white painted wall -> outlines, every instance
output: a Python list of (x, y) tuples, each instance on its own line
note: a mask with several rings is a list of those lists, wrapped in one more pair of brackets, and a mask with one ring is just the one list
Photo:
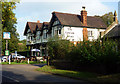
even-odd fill
[[(59, 34), (59, 31), (57, 31), (57, 36), (58, 34), (61, 38), (62, 36), (62, 39), (66, 39), (72, 41), (83, 41), (83, 28), (81, 27), (73, 27), (63, 26), (65, 27), (58, 25), (60, 26), (55, 26), (56, 25), (60, 22), (56, 21), (57, 22), (54, 22), (54, 27), (52, 27), (51, 34), (47, 34), (47, 38), (45, 38), (44, 39), (44, 34), (48, 32), (47, 31), (46, 29), (43, 30), (43, 34), (41, 37), (40, 35), (41, 31), (37, 31), (36, 33), (37, 37), (33, 39), (37, 41), (35, 42), (38, 43), (47, 42), (49, 38), (51, 38), (55, 36), (55, 31), (60, 29), (61, 29), (61, 34)], [(98, 39), (100, 35), (100, 32), (104, 32), (106, 30), (104, 29), (91, 28), (87, 28), (88, 32), (91, 31), (92, 31), (92, 36), (89, 36), (88, 34), (88, 40), (90, 41)], [(34, 36), (31, 34), (27, 34), (26, 38), (27, 37), (28, 39), (28, 36)], [(39, 34), (40, 39), (37, 39), (38, 37)], [(29, 29), (28, 31), (30, 31)]]
[[(72, 41), (83, 41), (83, 28), (81, 27), (66, 27), (66, 26), (62, 28), (62, 32), (61, 35), (63, 39), (66, 39)], [(99, 38), (100, 34), (100, 32), (104, 32), (105, 30), (106, 29), (101, 29), (91, 28), (87, 28), (88, 31), (92, 31), (93, 34), (92, 37), (88, 37), (88, 40), (92, 41), (93, 40), (97, 40)]]
[(72, 41), (83, 41), (83, 33), (82, 32), (83, 28), (77, 27), (63, 27), (62, 30), (62, 38), (65, 39)]
[[(61, 37), (63, 38), (61, 39), (66, 39), (72, 41), (83, 41), (83, 28), (81, 27), (69, 27), (65, 26), (61, 29), (61, 33), (60, 35), (58, 31), (58, 35)], [(92, 36), (88, 36), (88, 39), (89, 41), (96, 40), (99, 38), (100, 34), (100, 32), (104, 32), (106, 30), (104, 29), (91, 28), (87, 28), (88, 31), (92, 31)], [(56, 26), (52, 28), (52, 33), (51, 34), (47, 34), (47, 38), (44, 38), (44, 33), (48, 32), (45, 30), (47, 29), (43, 30), (43, 35), (41, 36), (40, 37), (39, 41), (36, 36), (36, 40), (35, 38), (37, 44), (38, 43), (47, 42), (49, 38), (56, 36), (55, 35), (55, 30), (56, 30), (59, 28)], [(41, 32), (37, 31), (37, 33), (36, 31), (37, 35), (40, 35)], [(32, 34), (27, 34), (26, 38), (27, 37), (28, 39), (28, 36), (32, 36)]]
[(93, 33), (92, 32), (93, 36), (88, 36), (88, 39), (89, 41), (96, 40), (99, 38), (100, 34), (100, 32), (104, 32), (105, 30), (106, 29), (101, 29), (91, 28), (86, 29), (89, 31), (92, 31)]

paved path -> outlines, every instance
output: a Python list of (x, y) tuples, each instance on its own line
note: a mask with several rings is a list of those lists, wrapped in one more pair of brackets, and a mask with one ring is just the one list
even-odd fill
[(3, 84), (7, 82), (17, 82), (19, 84), (23, 83), (27, 84), (25, 83), (31, 84), (29, 83), (33, 84), (37, 83), (52, 84), (61, 84), (66, 83), (64, 84), (68, 83), (71, 84), (69, 83), (73, 84), (76, 83), (74, 84), (78, 83), (76, 84), (88, 84), (88, 83), (83, 81), (71, 79), (71, 78), (64, 77), (58, 76), (53, 75), (42, 72), (35, 71), (35, 69), (40, 68), (41, 65), (2, 65), (2, 80)]

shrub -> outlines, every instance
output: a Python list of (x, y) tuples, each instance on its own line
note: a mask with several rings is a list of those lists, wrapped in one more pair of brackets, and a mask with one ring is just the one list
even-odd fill
[(64, 40), (59, 40), (59, 38), (58, 37), (54, 37), (54, 39), (52, 38), (53, 39), (49, 39), (47, 46), (48, 44), (48, 50), (49, 48), (48, 52), (51, 57), (52, 61), (54, 59), (63, 59), (61, 60), (66, 59), (67, 59), (67, 56), (70, 51), (71, 46), (70, 48), (71, 44), (70, 41)]
[(59, 40), (59, 38), (53, 40), (53, 39), (48, 42), (49, 56), (50, 54), (51, 60), (62, 60), (60, 59), (64, 60), (68, 61), (68, 60), (72, 62), (74, 65), (79, 66), (103, 66), (105, 67), (107, 72), (109, 72), (115, 70), (118, 64), (120, 64), (120, 54), (118, 50), (117, 52), (116, 45), (117, 47), (116, 41), (112, 41), (108, 40), (102, 42), (98, 41), (94, 41), (90, 42), (89, 41), (79, 42), (76, 46), (72, 45), (69, 41), (65, 40)]

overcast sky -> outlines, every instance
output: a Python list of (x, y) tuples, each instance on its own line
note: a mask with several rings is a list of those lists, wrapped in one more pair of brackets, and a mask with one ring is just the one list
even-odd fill
[(22, 0), (21, 2), (16, 5), (16, 10), (13, 11), (16, 13), (17, 22), (18, 22), (16, 26), (17, 26), (17, 32), (18, 32), (20, 36), (20, 40), (27, 39), (23, 35), (27, 21), (33, 22), (37, 22), (35, 21), (40, 20), (40, 22), (49, 22), (51, 18), (52, 14), (50, 14), (54, 11), (66, 13), (79, 14), (80, 14), (81, 9), (82, 11), (82, 6), (85, 6), (88, 14), (88, 16), (101, 15), (99, 16), (106, 14), (104, 13), (113, 12), (113, 14), (115, 10), (116, 10), (118, 14), (118, 1), (120, 0), (104, 0), (106, 1), (100, 0), (82, 0), (84, 1), (80, 0), (48, 0), (50, 1), (46, 0)]

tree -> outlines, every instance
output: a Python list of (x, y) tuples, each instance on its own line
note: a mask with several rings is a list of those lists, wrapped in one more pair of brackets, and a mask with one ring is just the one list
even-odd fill
[(101, 17), (107, 26), (108, 26), (112, 24), (114, 20), (114, 16), (112, 12), (108, 12), (110, 13), (107, 13), (102, 16)]
[(26, 40), (21, 40), (20, 42), (19, 40), (18, 47), (18, 51), (27, 51)]
[[(15, 52), (13, 51), (18, 50), (18, 45), (19, 39), (18, 38), (19, 34), (15, 31), (17, 30), (15, 24), (17, 24), (17, 20), (15, 16), (15, 13), (13, 11), (16, 7), (16, 2), (2, 2), (2, 33), (5, 32), (10, 32), (11, 36), (11, 38), (12, 39), (8, 40), (8, 44), (9, 44), (8, 48), (10, 52)], [(5, 43), (6, 43), (5, 39), (2, 39), (2, 53), (4, 53), (5, 47)]]

